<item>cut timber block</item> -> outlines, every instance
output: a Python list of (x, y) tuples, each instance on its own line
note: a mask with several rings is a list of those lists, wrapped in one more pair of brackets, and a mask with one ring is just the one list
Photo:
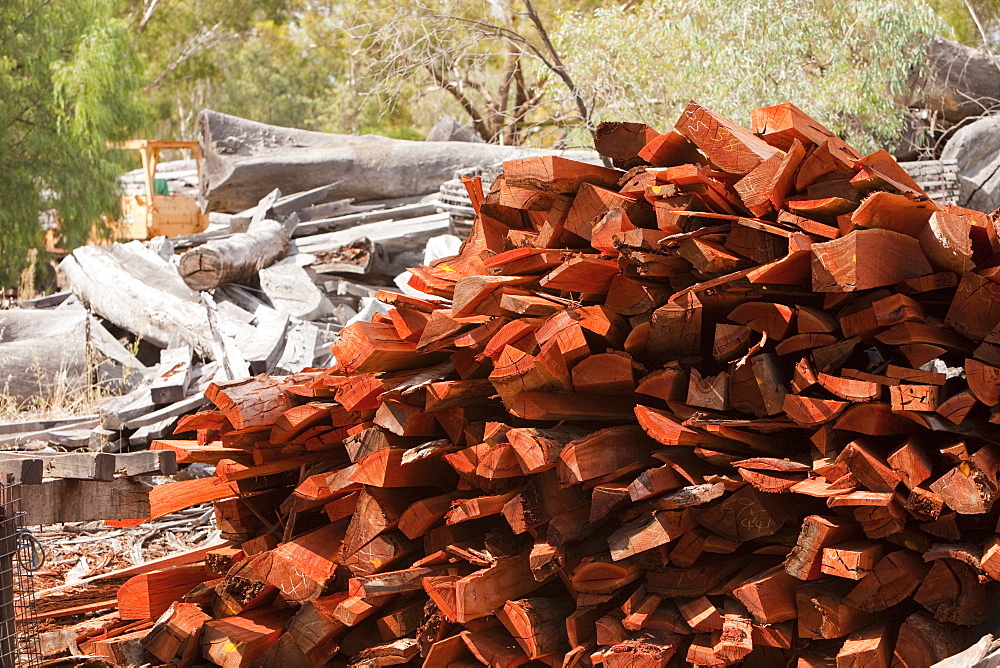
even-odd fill
[(610, 168), (583, 163), (556, 156), (541, 156), (504, 162), (504, 178), (508, 186), (540, 191), (547, 193), (569, 195), (575, 194), (582, 184), (588, 183), (610, 188), (617, 188), (620, 172)]
[(285, 624), (284, 619), (267, 609), (243, 613), (242, 615), (224, 618), (208, 622), (204, 626), (202, 645), (203, 656), (222, 668), (248, 668), (268, 649), (277, 642), (283, 632)]
[(924, 256), (916, 239), (896, 232), (880, 229), (854, 230), (839, 239), (812, 245), (812, 285), (815, 292), (849, 292), (896, 284), (909, 279), (932, 273), (932, 269)]
[(765, 160), (779, 153), (777, 149), (739, 125), (691, 101), (675, 125), (676, 130), (693, 143), (717, 166), (728, 173), (744, 175), (750, 172)]
[(102, 520), (141, 520), (149, 516), (151, 511), (150, 491), (154, 488), (146, 483), (126, 478), (118, 478), (110, 481), (59, 479), (22, 487), (21, 491), (22, 507), (26, 513), (24, 521), (26, 525), (35, 525)]
[(160, 362), (150, 386), (150, 392), (153, 403), (158, 404), (174, 403), (182, 400), (186, 397), (191, 378), (192, 364), (192, 350), (188, 345), (174, 348), (169, 348), (161, 351)]

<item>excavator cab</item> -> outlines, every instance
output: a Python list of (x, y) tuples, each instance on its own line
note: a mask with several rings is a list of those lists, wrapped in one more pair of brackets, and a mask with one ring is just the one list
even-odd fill
[(208, 216), (202, 213), (195, 198), (179, 194), (169, 194), (169, 190), (156, 177), (156, 170), (160, 152), (169, 149), (183, 149), (190, 150), (200, 175), (201, 156), (199, 143), (195, 141), (167, 141), (143, 139), (133, 139), (119, 144), (118, 148), (138, 150), (142, 159), (145, 187), (140, 194), (122, 194), (122, 216), (115, 229), (119, 238), (144, 240), (159, 236), (173, 237), (204, 231), (208, 224)]

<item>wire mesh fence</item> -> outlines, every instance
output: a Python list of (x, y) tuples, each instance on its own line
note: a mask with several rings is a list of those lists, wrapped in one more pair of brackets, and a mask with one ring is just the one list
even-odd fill
[(42, 666), (42, 659), (39, 640), (39, 626), (35, 618), (36, 611), (34, 596), (32, 571), (41, 566), (37, 541), (23, 527), (24, 513), (21, 508), (20, 485), (9, 476), (0, 481), (0, 667), (5, 668)]

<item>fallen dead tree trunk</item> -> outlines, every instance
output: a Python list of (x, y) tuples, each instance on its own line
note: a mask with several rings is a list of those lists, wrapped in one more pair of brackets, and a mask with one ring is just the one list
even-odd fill
[(213, 289), (225, 283), (245, 284), (253, 279), (260, 270), (274, 263), (286, 254), (291, 236), (287, 225), (267, 219), (253, 222), (245, 233), (237, 233), (226, 238), (213, 240), (183, 253), (177, 270), (191, 289), (200, 291)]
[[(293, 192), (335, 183), (328, 198), (348, 197), (358, 201), (397, 198), (432, 193), (461, 170), (487, 167), (505, 160), (560, 152), (462, 142), (426, 142), (399, 140), (372, 135), (337, 135), (272, 126), (204, 109), (200, 114), (201, 144), (204, 158), (201, 176), (201, 192), (205, 211), (241, 211), (252, 207), (272, 188)], [(561, 152), (578, 160), (597, 160), (597, 155), (589, 152)]]
[(1000, 71), (996, 57), (978, 49), (972, 48), (942, 37), (936, 37), (927, 48), (928, 63), (920, 79), (914, 82), (918, 97), (909, 105), (936, 111), (946, 120), (955, 123), (969, 117), (975, 117), (1000, 107)]
[(62, 305), (50, 311), (20, 309), (0, 310), (0, 393), (22, 401), (33, 397), (50, 396), (57, 391), (73, 392), (88, 383), (87, 372), (88, 316), (86, 310), (78, 303)]
[[(68, 285), (93, 312), (161, 348), (167, 348), (173, 340), (178, 338), (204, 357), (215, 360), (215, 342), (205, 307), (196, 293), (187, 288), (170, 265), (155, 258), (145, 258), (123, 246), (110, 247), (90, 246), (79, 247), (59, 265)], [(235, 330), (244, 326), (234, 321), (231, 325)]]

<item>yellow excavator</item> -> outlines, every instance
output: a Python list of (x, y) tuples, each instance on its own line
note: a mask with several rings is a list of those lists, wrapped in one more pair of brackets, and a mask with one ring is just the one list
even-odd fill
[(199, 144), (195, 141), (176, 141), (133, 139), (117, 145), (118, 148), (138, 150), (142, 159), (145, 187), (141, 194), (122, 194), (122, 216), (115, 227), (118, 238), (146, 240), (156, 236), (174, 237), (203, 231), (208, 226), (208, 216), (202, 213), (195, 198), (178, 194), (171, 195), (165, 188), (159, 188), (155, 177), (160, 151), (172, 149), (190, 149), (200, 177), (201, 156)]

